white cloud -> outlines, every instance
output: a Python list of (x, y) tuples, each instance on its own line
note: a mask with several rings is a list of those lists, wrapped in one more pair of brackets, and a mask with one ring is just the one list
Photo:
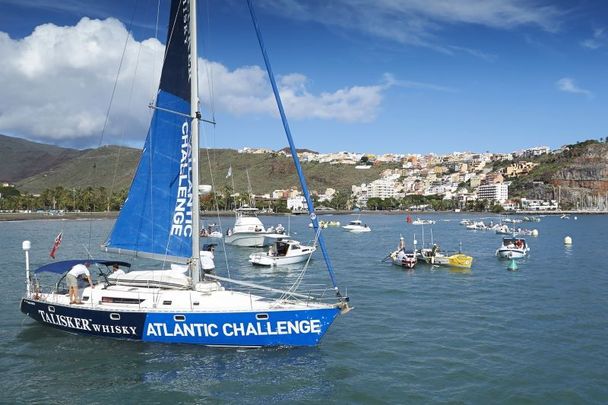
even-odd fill
[(565, 92), (584, 95), (588, 97), (592, 97), (591, 91), (581, 88), (577, 85), (573, 79), (566, 77), (559, 79), (556, 83), (558, 90)]
[[(127, 47), (108, 124), (103, 142), (136, 144), (142, 142), (151, 115), (146, 107), (155, 93), (164, 47), (156, 39), (149, 39), (139, 42), (130, 37), (122, 23), (115, 19), (97, 20), (84, 18), (74, 26), (59, 27), (53, 24), (40, 25), (30, 36), (16, 40), (0, 31), (0, 54), (4, 62), (0, 65), (0, 86), (4, 95), (0, 99), (0, 133), (19, 134), (34, 139), (78, 146), (96, 145), (99, 141), (124, 44), (127, 38)], [(382, 83), (364, 86), (355, 85), (314, 94), (310, 89), (310, 81), (301, 73), (291, 73), (279, 77), (279, 85), (285, 108), (290, 118), (338, 120), (344, 122), (366, 122), (374, 119), (387, 88), (397, 84), (386, 80)], [(215, 109), (237, 115), (250, 114), (278, 114), (265, 70), (257, 66), (244, 66), (232, 70), (217, 62), (201, 61), (201, 90), (205, 95), (208, 81), (203, 72), (210, 72), (213, 88)], [(209, 104), (209, 97), (203, 95), (203, 99)]]
[(593, 30), (593, 34), (591, 38), (586, 39), (581, 42), (581, 46), (590, 49), (594, 50), (602, 47), (608, 45), (608, 36), (604, 28), (597, 28)]
[[(367, 122), (374, 119), (383, 97), (382, 93), (387, 88), (384, 84), (365, 86), (356, 86), (348, 87), (331, 92), (323, 92), (317, 95), (311, 93), (308, 89), (308, 79), (303, 74), (293, 73), (279, 78), (279, 87), (283, 104), (289, 117), (296, 119), (305, 119), (309, 118), (338, 120), (344, 122)], [(275, 99), (268, 81), (266, 72), (257, 66), (242, 67), (231, 71), (220, 63), (205, 61), (203, 72), (209, 72), (212, 77), (215, 108), (230, 112), (236, 115), (255, 113), (278, 115)], [(205, 76), (201, 82), (203, 86), (202, 90), (203, 94), (209, 94), (206, 86), (208, 82)], [(210, 100), (205, 96), (204, 100), (207, 105)]]
[[(122, 23), (112, 18), (102, 21), (83, 18), (77, 25), (64, 27), (48, 24), (38, 26), (31, 35), (19, 40), (14, 40), (4, 33), (0, 33), (0, 53), (4, 62), (0, 65), (0, 86), (4, 95), (0, 100), (0, 133), (20, 134), (40, 140), (90, 146), (99, 142), (123, 47), (127, 39), (127, 50), (107, 131), (108, 136), (115, 137), (124, 132), (126, 143), (133, 139), (140, 140), (149, 120), (144, 107), (155, 92), (150, 83), (155, 82), (154, 71), (160, 69), (158, 61), (162, 59), (164, 46), (154, 39), (138, 42), (128, 35)], [(139, 69), (135, 79), (133, 73), (138, 65)]]
[(443, 45), (437, 35), (446, 25), (471, 24), (497, 29), (511, 29), (521, 26), (533, 26), (549, 32), (557, 31), (563, 11), (552, 5), (543, 5), (540, 1), (518, 0), (377, 0), (371, 2), (366, 0), (336, 0), (329, 2), (313, 2), (302, 0), (267, 0), (261, 3), (267, 9), (294, 19), (315, 21), (320, 23), (345, 29), (360, 31), (370, 35), (406, 44), (429, 47), (445, 53), (465, 52), (475, 56), (488, 57), (482, 52), (452, 45)]

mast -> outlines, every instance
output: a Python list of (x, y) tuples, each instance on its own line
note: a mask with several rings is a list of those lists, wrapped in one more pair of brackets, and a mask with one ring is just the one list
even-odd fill
[(192, 214), (192, 259), (190, 264), (193, 287), (200, 281), (200, 209), (199, 186), (199, 120), (201, 116), (199, 109), (198, 80), (197, 31), (196, 16), (196, 0), (190, 0), (190, 60), (191, 106), (191, 137), (192, 159), (192, 185), (193, 189)]

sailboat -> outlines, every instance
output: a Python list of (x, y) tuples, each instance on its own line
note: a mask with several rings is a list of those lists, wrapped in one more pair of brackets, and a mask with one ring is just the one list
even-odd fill
[[(164, 64), (152, 119), (139, 164), (124, 205), (107, 240), (102, 246), (105, 251), (139, 256), (172, 263), (168, 270), (138, 270), (114, 277), (106, 277), (102, 267), (118, 264), (128, 269), (130, 263), (106, 260), (80, 259), (50, 263), (30, 272), (29, 259), (30, 241), (23, 241), (26, 263), (26, 293), (21, 302), (21, 311), (41, 324), (74, 333), (151, 342), (184, 343), (226, 347), (307, 346), (317, 345), (338, 314), (349, 311), (348, 298), (340, 293), (315, 214), (264, 46), (251, 0), (248, 5), (300, 180), (333, 287), (320, 291), (318, 295), (281, 290), (210, 274), (206, 265), (213, 257), (201, 251), (199, 236), (199, 126), (202, 116), (199, 110), (197, 67), (196, 1), (172, 0)], [(97, 266), (104, 276), (96, 285), (80, 289), (80, 302), (71, 304), (61, 280), (48, 290), (39, 286), (38, 275), (44, 272), (64, 274), (74, 265), (85, 262)], [(225, 286), (247, 287), (245, 292)]]

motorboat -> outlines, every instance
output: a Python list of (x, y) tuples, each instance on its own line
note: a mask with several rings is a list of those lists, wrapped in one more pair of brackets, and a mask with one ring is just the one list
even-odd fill
[(417, 259), (427, 264), (442, 266), (461, 268), (472, 268), (473, 257), (460, 253), (449, 255), (442, 253), (437, 245), (433, 245), (433, 248), (424, 248), (417, 251)]
[(485, 223), (481, 221), (477, 221), (467, 225), (466, 224), (466, 229), (471, 230), (484, 230), (484, 231), (488, 229), (487, 225), (485, 225)]
[[(320, 222), (319, 220), (319, 228), (326, 229), (329, 225), (329, 223), (325, 221), (321, 220)], [(313, 224), (312, 222), (308, 224), (309, 229), (310, 228), (313, 228)]]
[(260, 219), (257, 217), (258, 209), (254, 207), (249, 207), (247, 204), (235, 210), (236, 219), (233, 228), (229, 229), (225, 238), (225, 243), (232, 245), (244, 247), (263, 247), (269, 245), (274, 242), (273, 237), (284, 237), (285, 235), (266, 230)]
[(360, 233), (369, 232), (372, 230), (371, 229), (367, 224), (363, 224), (362, 221), (357, 219), (358, 220), (353, 220), (348, 223), (348, 225), (342, 226), (342, 228), (354, 233)]
[(530, 249), (526, 242), (526, 240), (522, 238), (512, 237), (503, 238), (501, 246), (496, 250), (496, 255), (501, 258), (512, 259), (518, 259), (523, 258), (528, 255)]
[(202, 237), (219, 239), (223, 238), (223, 234), (219, 231), (218, 227), (214, 224), (209, 224), (206, 228), (202, 228), (200, 232), (200, 236)]
[(424, 219), (416, 218), (418, 219), (411, 221), (412, 225), (429, 225), (434, 224), (437, 222), (433, 220)]
[(503, 218), (502, 221), (504, 223), (522, 223), (523, 221), (522, 219), (514, 218)]
[(508, 227), (508, 225), (504, 224), (502, 225), (500, 225), (495, 229), (495, 233), (498, 234), (510, 235), (516, 232), (515, 230)]
[(267, 252), (252, 253), (249, 257), (249, 262), (255, 265), (270, 266), (276, 266), (293, 264), (306, 261), (316, 250), (316, 246), (306, 246), (295, 240), (287, 239), (279, 239), (272, 244)]

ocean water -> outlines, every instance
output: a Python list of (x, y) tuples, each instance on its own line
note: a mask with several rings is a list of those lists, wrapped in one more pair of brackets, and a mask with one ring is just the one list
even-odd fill
[[(471, 215), (439, 214), (423, 216), (437, 220), (436, 225), (424, 227), (426, 244), (432, 239), (446, 249), (457, 249), (461, 242), (463, 251), (475, 257), (471, 272), (418, 265), (412, 272), (380, 262), (397, 244), (401, 234), (409, 245), (414, 237), (422, 244), (422, 227), (406, 224), (402, 215), (363, 215), (361, 219), (372, 227), (372, 233), (352, 234), (335, 227), (324, 230), (340, 287), (347, 290), (355, 310), (337, 319), (317, 348), (241, 350), (143, 343), (73, 335), (34, 323), (19, 312), (19, 302), (25, 287), (22, 239), (32, 240), (32, 267), (46, 263), (55, 235), (63, 229), (64, 239), (58, 258), (85, 257), (87, 249), (98, 257), (98, 247), (114, 224), (111, 220), (1, 222), (2, 279), (0, 293), (5, 297), (0, 319), (0, 389), (0, 402), (9, 403), (265, 403), (270, 402), (353, 403), (608, 403), (608, 216), (579, 216), (577, 221), (545, 216), (540, 223), (521, 224), (539, 230), (538, 238), (529, 237), (530, 257), (519, 262), (519, 271), (507, 271), (507, 263), (494, 257), (501, 238), (491, 232), (468, 231), (457, 223)], [(232, 276), (270, 283), (289, 283), (299, 272), (295, 268), (264, 270), (248, 266), (247, 257), (251, 249), (227, 247), (226, 255)], [(313, 238), (304, 217), (293, 217), (290, 222), (291, 232), (303, 242)], [(308, 271), (315, 280), (328, 280), (318, 251)], [(225, 255), (221, 247), (215, 255), (219, 275), (227, 275)], [(286, 217), (261, 217), (266, 225), (287, 224)], [(346, 223), (352, 216), (324, 217)], [(563, 245), (565, 235), (573, 237), (573, 246)], [(232, 225), (232, 218), (222, 218), (223, 226)]]

